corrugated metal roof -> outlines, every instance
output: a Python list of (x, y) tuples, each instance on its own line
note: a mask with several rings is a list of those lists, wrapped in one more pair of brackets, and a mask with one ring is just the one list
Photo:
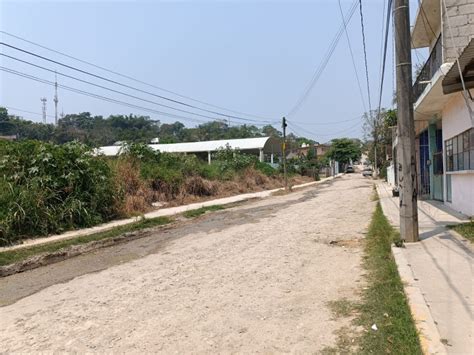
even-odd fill
[[(464, 81), (467, 88), (474, 88), (474, 38), (469, 43), (464, 49), (462, 53), (459, 57), (459, 62), (463, 76)], [(459, 73), (459, 69), (457, 63), (455, 62), (442, 81), (443, 91), (444, 94), (448, 94), (463, 90), (462, 84)]]
[[(246, 150), (258, 150), (262, 149), (267, 152), (279, 153), (281, 150), (280, 143), (278, 139), (270, 137), (261, 137), (257, 138), (234, 139), (222, 140), (217, 140), (196, 142), (161, 144), (148, 144), (152, 149), (163, 152), (176, 153), (186, 153), (213, 152), (228, 146), (232, 149), (245, 151)], [(120, 154), (121, 146), (106, 146), (98, 148), (97, 153), (109, 156), (114, 156)]]

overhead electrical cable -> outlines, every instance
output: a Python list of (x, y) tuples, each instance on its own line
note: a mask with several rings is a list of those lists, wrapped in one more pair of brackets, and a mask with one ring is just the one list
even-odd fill
[(382, 98), (383, 90), (384, 78), (386, 61), (387, 49), (389, 29), (391, 14), (392, 0), (388, 1), (386, 16), (386, 23), (384, 37), (384, 41), (382, 61), (381, 73), (379, 93), (378, 104), (378, 108), (376, 113), (378, 117), (380, 115)]
[(204, 109), (196, 106), (192, 105), (176, 100), (160, 95), (125, 84), (112, 79), (107, 78), (103, 76), (86, 71), (75, 67), (52, 59), (12, 45), (8, 44), (4, 42), (0, 42), (0, 45), (2, 45), (15, 50), (38, 58), (64, 67), (96, 78), (102, 80), (139, 92), (172, 102), (177, 104), (196, 109), (202, 111), (222, 116), (227, 118), (231, 118), (248, 122), (257, 122), (274, 123), (277, 121), (262, 121), (253, 119), (249, 119), (237, 116), (227, 114), (211, 110)]
[(90, 62), (73, 56), (57, 50), (53, 49), (11, 33), (1, 30), (0, 32), (6, 35), (11, 37), (33, 45), (46, 50), (60, 55), (79, 62), (96, 68), (104, 71), (118, 76), (135, 82), (182, 98), (218, 109), (242, 115), (265, 120), (269, 120), (270, 118), (234, 110), (230, 109), (220, 106), (216, 105), (184, 95), (178, 93), (153, 84), (148, 83), (128, 75), (123, 74), (118, 72)]
[(348, 13), (345, 18), (343, 22), (336, 33), (325, 55), (321, 61), (309, 82), (305, 88), (303, 92), (292, 108), (291, 108), (286, 116), (289, 117), (293, 116), (300, 108), (307, 98), (309, 94), (315, 85), (318, 81), (332, 56), (343, 33), (345, 27), (349, 22), (353, 15), (357, 7), (357, 0), (355, 0), (351, 6)]
[[(0, 105), (0, 106), (8, 109), (9, 110), (10, 110), (27, 113), (36, 115), (43, 116), (43, 114), (41, 113), (29, 111), (26, 110), (13, 107), (4, 105)], [(53, 115), (48, 115), (48, 114), (45, 116), (52, 118), (56, 117)]]
[[(122, 105), (133, 108), (143, 111), (165, 116), (173, 118), (181, 119), (194, 122), (202, 123), (206, 123), (207, 121), (200, 120), (157, 110), (118, 100), (107, 97), (89, 92), (60, 84), (57, 84), (58, 87), (68, 91), (74, 92), (83, 95), (95, 98), (101, 100)], [(45, 79), (40, 78), (24, 73), (11, 69), (6, 67), (0, 66), (0, 70), (15, 75), (52, 86), (56, 86), (56, 83)]]
[(19, 62), (50, 72), (58, 75), (64, 77), (80, 82), (100, 88), (106, 90), (126, 96), (134, 99), (149, 103), (184, 113), (195, 115), (197, 116), (214, 120), (215, 119), (219, 119), (219, 117), (214, 117), (197, 113), (190, 111), (177, 108), (146, 99), (133, 95), (117, 90), (85, 80), (69, 75), (65, 74), (61, 72), (44, 67), (18, 58), (1, 53), (0, 55)]
[(295, 127), (298, 129), (314, 136), (334, 136), (351, 130), (358, 126), (360, 126), (360, 122), (357, 122), (356, 124), (346, 128), (345, 129), (330, 133), (325, 133), (321, 134), (319, 133), (313, 132), (302, 127), (290, 121), (288, 121), (288, 125), (291, 126)]
[(371, 103), (370, 84), (368, 67), (367, 52), (366, 46), (365, 31), (364, 20), (363, 15), (362, 0), (359, 0), (359, 8), (361, 24), (362, 38), (364, 56), (365, 70), (366, 77), (367, 91), (369, 107), (369, 111), (370, 111), (372, 107)]
[(344, 30), (350, 54), (353, 67), (356, 79), (358, 85), (359, 93), (361, 97), (361, 100), (364, 111), (367, 111), (367, 108), (362, 90), (362, 87), (360, 82), (356, 64), (355, 65), (355, 61), (351, 43), (348, 33), (347, 29), (347, 25), (345, 23), (344, 15), (341, 3), (341, 0), (338, 0), (339, 10), (340, 10), (341, 18), (344, 24)]
[(359, 116), (351, 118), (352, 119), (343, 120), (339, 121), (325, 122), (320, 123), (316, 122), (308, 122), (296, 121), (292, 120), (292, 122), (299, 124), (310, 125), (332, 125), (347, 122), (358, 120), (362, 117), (359, 114)]

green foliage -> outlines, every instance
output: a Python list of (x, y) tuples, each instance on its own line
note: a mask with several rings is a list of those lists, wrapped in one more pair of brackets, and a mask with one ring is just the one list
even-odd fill
[(280, 137), (282, 133), (272, 126), (268, 125), (260, 129), (252, 125), (241, 125), (229, 126), (226, 122), (219, 120), (204, 123), (192, 128), (185, 127), (183, 123), (179, 122), (161, 124), (147, 116), (127, 115), (112, 115), (106, 118), (99, 116), (94, 116), (87, 112), (76, 114), (69, 114), (60, 119), (58, 126), (24, 120), (17, 116), (9, 115), (6, 108), (0, 107), (0, 135), (16, 135), (22, 140), (32, 139), (53, 142), (61, 144), (76, 140), (93, 147), (111, 145), (118, 141), (124, 141), (138, 143), (148, 143), (155, 138), (159, 138), (161, 143), (191, 142), (209, 140), (244, 138), (249, 138), (265, 136), (271, 136)]
[(255, 156), (241, 153), (238, 151), (234, 150), (227, 146), (227, 147), (216, 152), (214, 156), (214, 163), (218, 168), (221, 174), (223, 179), (228, 179), (232, 177), (236, 172), (241, 172), (247, 168), (255, 166), (259, 160)]
[(471, 219), (470, 222), (458, 224), (459, 225), (449, 225), (448, 228), (453, 229), (471, 242), (474, 242), (474, 220)]
[(33, 141), (22, 142), (0, 142), (0, 245), (11, 244), (22, 238), (57, 233), (68, 229), (90, 226), (112, 218), (115, 212), (114, 208), (119, 197), (116, 192), (111, 170), (104, 159), (92, 156), (90, 149), (79, 143), (73, 142), (61, 146)]
[(217, 211), (225, 209), (225, 207), (220, 205), (213, 205), (209, 206), (203, 207), (196, 209), (187, 211), (183, 213), (184, 217), (189, 218), (194, 218), (204, 214), (209, 211)]
[(341, 163), (348, 163), (352, 160), (355, 161), (360, 159), (362, 153), (361, 148), (360, 142), (352, 139), (346, 138), (342, 138), (338, 139), (332, 139), (331, 146), (327, 154), (328, 157)]

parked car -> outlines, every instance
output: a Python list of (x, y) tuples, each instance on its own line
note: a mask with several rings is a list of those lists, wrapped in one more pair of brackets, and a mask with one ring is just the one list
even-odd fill
[(370, 168), (364, 168), (364, 171), (363, 169), (362, 174), (365, 177), (374, 175), (373, 174), (373, 170)]
[(347, 173), (352, 173), (354, 172), (354, 168), (352, 166), (348, 166), (345, 171)]

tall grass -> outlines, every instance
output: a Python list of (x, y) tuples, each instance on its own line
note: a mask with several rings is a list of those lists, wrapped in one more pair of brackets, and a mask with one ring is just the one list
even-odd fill
[(211, 166), (193, 155), (181, 155), (157, 152), (142, 144), (130, 144), (120, 156), (112, 159), (94, 155), (88, 146), (75, 142), (59, 145), (34, 141), (0, 142), (0, 245), (18, 244), (22, 239), (58, 233), (71, 229), (91, 226), (114, 218), (140, 214), (152, 208), (152, 202), (159, 201), (179, 204), (201, 198), (239, 193), (278, 186), (281, 179), (273, 168), (258, 161), (256, 157), (239, 153), (228, 148), (215, 153)]
[(87, 147), (78, 143), (69, 143), (62, 146), (31, 141), (17, 143), (0, 142), (0, 245), (12, 244), (23, 238), (57, 233), (68, 229), (90, 226), (115, 217), (116, 205), (120, 203), (121, 197), (116, 188), (112, 172), (104, 159), (92, 155)]

